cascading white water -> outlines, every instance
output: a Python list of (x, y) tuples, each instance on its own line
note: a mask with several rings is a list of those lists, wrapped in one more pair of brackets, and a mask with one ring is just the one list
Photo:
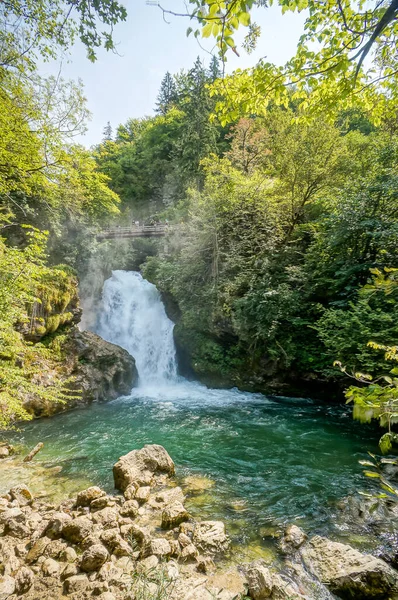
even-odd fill
[(175, 382), (177, 378), (176, 354), (173, 337), (174, 324), (167, 316), (158, 291), (154, 285), (147, 281), (137, 272), (130, 272), (118, 270), (112, 272), (112, 276), (104, 284), (102, 299), (102, 309), (99, 316), (96, 332), (106, 340), (125, 348), (135, 359), (139, 377), (139, 387), (146, 387), (155, 385), (160, 387)]

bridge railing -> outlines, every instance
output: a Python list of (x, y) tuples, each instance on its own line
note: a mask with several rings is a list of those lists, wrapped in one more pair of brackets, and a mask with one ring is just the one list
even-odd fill
[(163, 233), (167, 232), (168, 226), (163, 224), (159, 225), (146, 225), (138, 226), (134, 225), (127, 227), (116, 226), (112, 227), (107, 227), (100, 231), (97, 235), (99, 237), (116, 236), (120, 235), (121, 236), (130, 234)]

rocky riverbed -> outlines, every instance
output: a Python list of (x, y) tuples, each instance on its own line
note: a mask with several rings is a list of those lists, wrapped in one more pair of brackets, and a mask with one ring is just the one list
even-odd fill
[(374, 599), (398, 598), (398, 572), (381, 559), (320, 536), (309, 538), (295, 525), (288, 527), (279, 543), (280, 559), (277, 566), (268, 564), (263, 560), (234, 565), (230, 555), (230, 541), (223, 522), (194, 520), (184, 506), (185, 497), (181, 488), (176, 486), (174, 462), (162, 446), (152, 445), (128, 453), (114, 465), (113, 474), (118, 494), (108, 495), (98, 487), (90, 487), (56, 505), (35, 499), (26, 485), (14, 486), (0, 500), (0, 600), (59, 600), (63, 599), (80, 600), (95, 598), (102, 600), (235, 600), (249, 598), (256, 600), (304, 600), (337, 598)]

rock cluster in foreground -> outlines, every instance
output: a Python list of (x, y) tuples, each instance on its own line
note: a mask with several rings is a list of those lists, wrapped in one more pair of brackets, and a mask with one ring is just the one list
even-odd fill
[(230, 543), (223, 523), (218, 521), (193, 521), (184, 505), (185, 498), (181, 489), (170, 478), (174, 473), (174, 463), (163, 447), (152, 445), (130, 452), (114, 465), (115, 485), (124, 495), (110, 496), (96, 486), (82, 491), (74, 498), (55, 506), (37, 502), (25, 486), (14, 487), (0, 501), (0, 600), (63, 600), (87, 600), (93, 598), (100, 600), (239, 600), (248, 596), (254, 600), (306, 600), (334, 598), (379, 599), (398, 598), (398, 573), (379, 558), (362, 554), (349, 546), (316, 536), (309, 540), (299, 528), (290, 526), (279, 544), (284, 567), (279, 573), (261, 560), (224, 571), (219, 560), (228, 552)]
[(211, 574), (215, 569), (214, 558), (227, 550), (230, 544), (223, 523), (215, 521), (193, 522), (184, 506), (185, 498), (181, 489), (174, 486), (168, 477), (174, 473), (174, 463), (163, 447), (154, 445), (132, 452), (121, 459), (114, 467), (116, 485), (123, 471), (123, 495), (110, 496), (98, 487), (91, 487), (57, 506), (37, 502), (25, 486), (13, 487), (8, 494), (0, 499), (0, 559), (1, 563), (0, 600), (23, 598), (27, 600), (60, 600), (66, 597), (75, 600), (94, 598), (101, 600), (135, 600), (142, 598), (210, 600), (214, 597), (231, 600), (236, 596), (236, 590), (244, 592), (243, 577), (235, 576), (235, 590), (222, 590), (211, 584)]

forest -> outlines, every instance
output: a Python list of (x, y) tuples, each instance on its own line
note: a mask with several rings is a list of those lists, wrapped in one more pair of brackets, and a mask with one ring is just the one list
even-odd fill
[[(0, 12), (0, 600), (396, 600), (398, 596), (398, 206), (398, 0), (188, 0), (181, 2), (98, 0), (2, 0)], [(281, 65), (262, 57), (245, 68), (230, 68), (242, 55), (254, 57), (271, 28), (287, 42), (275, 24), (300, 16), (296, 51)], [(88, 64), (100, 63), (94, 95), (110, 114), (90, 129), (90, 83), (63, 77), (83, 49)], [(145, 111), (137, 111), (136, 87), (148, 91), (155, 76), (157, 89)], [(188, 39), (169, 41), (167, 25), (184, 22)], [(84, 144), (84, 134), (95, 131), (94, 145)], [(124, 79), (128, 80), (131, 97), (122, 94)], [(195, 46), (195, 55), (184, 55), (188, 43)], [(103, 59), (107, 51), (123, 66)], [(128, 112), (113, 111), (117, 99)]]

